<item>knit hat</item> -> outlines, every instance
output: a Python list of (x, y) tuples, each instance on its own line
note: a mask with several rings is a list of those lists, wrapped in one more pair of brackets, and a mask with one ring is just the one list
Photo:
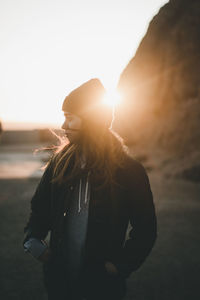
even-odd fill
[(70, 112), (77, 115), (82, 118), (87, 120), (95, 124), (98, 124), (105, 127), (109, 128), (111, 124), (112, 120), (112, 108), (107, 105), (102, 101), (106, 91), (99, 79), (95, 78), (88, 81), (72, 91), (65, 99), (63, 103), (62, 110)]

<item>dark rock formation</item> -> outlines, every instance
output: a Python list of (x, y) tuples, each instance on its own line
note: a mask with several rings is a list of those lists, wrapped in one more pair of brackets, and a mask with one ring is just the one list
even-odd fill
[[(155, 149), (162, 151), (169, 157), (177, 158), (177, 162), (181, 165), (181, 159), (184, 159), (184, 168), (191, 168), (200, 158), (200, 0), (171, 0), (161, 8), (159, 12), (150, 23), (149, 27), (146, 34), (140, 44), (134, 57), (129, 63), (121, 75), (119, 82), (118, 87), (123, 96), (123, 104), (116, 111), (116, 120), (113, 126), (115, 130), (131, 144), (146, 150)], [(189, 158), (187, 163), (185, 157)]]

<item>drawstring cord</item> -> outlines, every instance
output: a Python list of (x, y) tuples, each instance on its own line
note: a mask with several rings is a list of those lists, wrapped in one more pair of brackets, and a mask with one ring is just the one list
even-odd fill
[(78, 212), (80, 212), (81, 208), (80, 204), (81, 196), (81, 191), (82, 183), (82, 179), (80, 179), (79, 188), (79, 207)]
[(87, 198), (88, 190), (88, 175), (87, 177), (86, 185), (85, 198), (85, 204), (87, 202)]
[[(81, 200), (82, 184), (82, 178), (80, 178), (79, 189), (79, 201), (78, 212), (80, 212), (81, 208), (81, 204), (80, 206)], [(89, 197), (88, 196), (88, 183), (89, 185), (88, 179), (90, 171), (89, 171), (87, 175), (86, 185), (85, 194), (85, 201), (84, 199), (85, 205)]]

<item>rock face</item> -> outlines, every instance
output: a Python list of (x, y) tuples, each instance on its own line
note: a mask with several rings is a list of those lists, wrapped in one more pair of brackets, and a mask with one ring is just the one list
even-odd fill
[(118, 85), (118, 87), (123, 97), (123, 104), (116, 109), (116, 118), (113, 127), (130, 144), (139, 146), (144, 149), (158, 149), (174, 159), (177, 158), (184, 160), (184, 168), (191, 167), (199, 162), (200, 165), (200, 0), (172, 0), (164, 5), (150, 23), (149, 27), (146, 34), (140, 44), (134, 57), (129, 63), (121, 75)]

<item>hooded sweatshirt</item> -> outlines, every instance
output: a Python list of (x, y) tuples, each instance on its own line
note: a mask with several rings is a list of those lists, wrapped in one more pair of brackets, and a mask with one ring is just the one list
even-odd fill
[(88, 212), (90, 196), (90, 192), (89, 171), (88, 173), (84, 173), (77, 183), (73, 187), (73, 192), (71, 196), (70, 206), (65, 214), (64, 231), (64, 237), (61, 248), (61, 254), (62, 258), (67, 274), (68, 285), (76, 285), (78, 279), (84, 263), (85, 253), (85, 243), (87, 230), (88, 220)]

